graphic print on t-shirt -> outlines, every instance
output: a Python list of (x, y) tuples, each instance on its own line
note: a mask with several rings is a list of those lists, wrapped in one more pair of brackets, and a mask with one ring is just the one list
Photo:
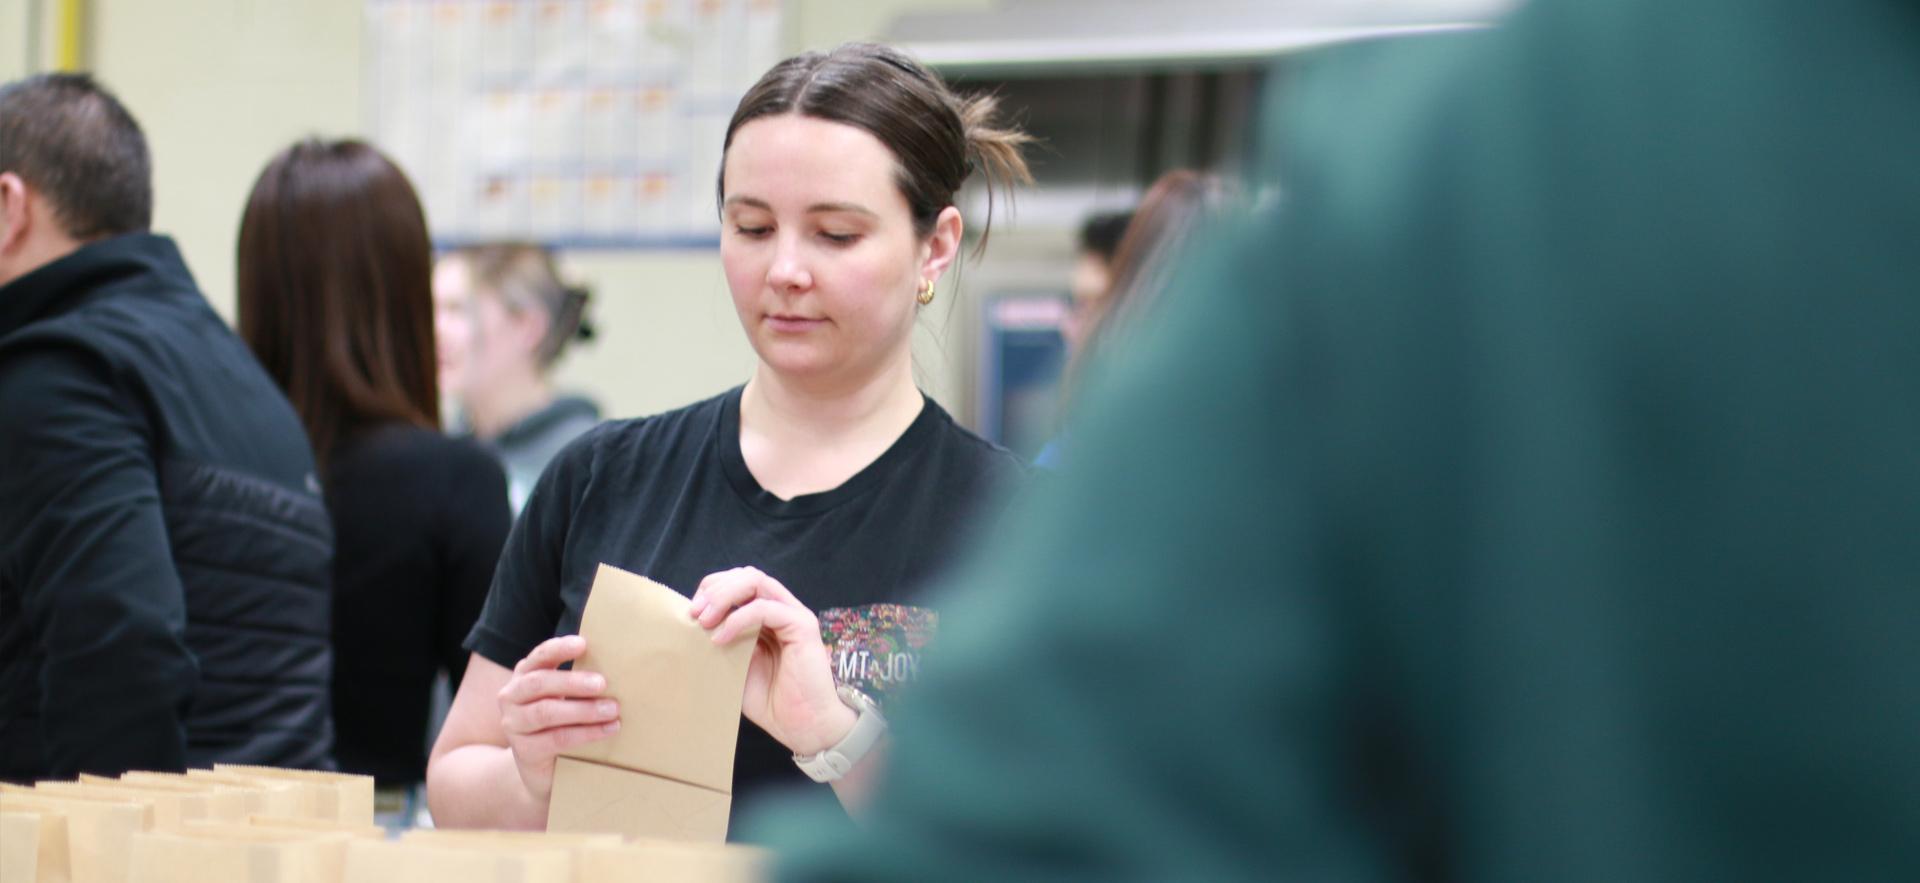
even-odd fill
[(874, 699), (884, 711), (892, 694), (903, 688), (917, 676), (921, 652), (937, 632), (938, 612), (931, 609), (900, 604), (875, 604), (849, 608), (833, 608), (819, 613), (823, 640), (828, 649), (836, 681), (855, 687)]

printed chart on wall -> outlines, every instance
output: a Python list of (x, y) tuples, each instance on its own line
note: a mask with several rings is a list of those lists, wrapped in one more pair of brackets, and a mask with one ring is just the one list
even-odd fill
[(726, 123), (739, 98), (758, 76), (782, 57), (783, 13), (781, 0), (366, 0), (367, 103), (373, 140), (400, 163), (420, 192), (436, 239), (442, 246), (502, 238), (529, 239), (563, 247), (643, 248), (712, 246), (718, 237), (713, 190)]

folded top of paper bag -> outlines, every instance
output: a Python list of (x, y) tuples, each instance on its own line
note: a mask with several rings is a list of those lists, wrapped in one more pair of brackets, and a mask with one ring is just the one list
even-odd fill
[(565, 751), (565, 756), (621, 767), (730, 794), (744, 683), (758, 631), (743, 635), (724, 647), (713, 644), (708, 633), (690, 615), (690, 599), (652, 580), (603, 564), (597, 573), (582, 616), (581, 633), (588, 647), (573, 669), (600, 672), (607, 678), (607, 695), (620, 703), (621, 729), (614, 737)]

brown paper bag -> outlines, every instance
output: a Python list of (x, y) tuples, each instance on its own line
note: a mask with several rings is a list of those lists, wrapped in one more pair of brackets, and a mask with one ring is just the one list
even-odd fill
[(67, 863), (66, 821), (63, 815), (52, 813), (42, 814), (12, 810), (0, 813), (0, 881), (7, 883), (69, 883), (70, 879)]
[(153, 828), (153, 812), (150, 806), (137, 803), (58, 797), (33, 791), (0, 790), (0, 812), (26, 811), (42, 816), (43, 820), (50, 815), (65, 817), (67, 840), (67, 861), (72, 883), (127, 883), (129, 849), (133, 835)]
[(731, 795), (635, 771), (562, 757), (557, 761), (548, 818), (549, 831), (601, 832), (678, 841), (718, 843), (726, 839)]
[(331, 818), (348, 825), (374, 825), (374, 803), (375, 781), (371, 776), (341, 773), (215, 763), (213, 769), (217, 771), (321, 786), (317, 807), (318, 817)]
[(131, 846), (131, 872), (127, 883), (338, 883), (344, 870), (346, 846), (351, 837), (343, 833), (278, 830), (239, 825), (202, 824), (173, 831), (144, 832), (134, 837)]
[(625, 840), (621, 835), (612, 834), (456, 829), (410, 829), (400, 835), (399, 842), (428, 847), (456, 849), (471, 848), (504, 849), (533, 848), (554, 848), (575, 849), (590, 846), (613, 846), (622, 844)]
[(573, 669), (600, 672), (607, 677), (607, 695), (619, 702), (624, 726), (614, 737), (565, 751), (564, 756), (627, 768), (725, 793), (731, 793), (735, 746), (746, 674), (757, 634), (746, 635), (724, 647), (714, 646), (707, 631), (690, 617), (690, 600), (652, 580), (603, 564), (598, 571), (582, 616), (581, 631), (589, 648)]
[(657, 881), (700, 881), (704, 883), (759, 883), (771, 879), (771, 855), (763, 849), (736, 845), (680, 843), (656, 841), (636, 841), (629, 844), (613, 847), (594, 847), (582, 849), (575, 855), (575, 883), (653, 883)]
[(43, 781), (35, 784), (35, 791), (56, 796), (141, 803), (149, 805), (153, 810), (155, 829), (170, 829), (179, 827), (186, 820), (200, 821), (208, 818), (207, 800), (204, 795), (188, 793), (143, 790), (84, 782)]
[(572, 851), (564, 848), (506, 851), (454, 848), (403, 841), (391, 842), (360, 840), (349, 845), (342, 883), (571, 883), (573, 878)]
[(187, 780), (258, 788), (264, 791), (265, 797), (251, 813), (284, 817), (318, 817), (324, 787), (315, 783), (274, 779), (258, 776), (201, 769), (190, 769), (185, 773)]
[(122, 775), (121, 780), (133, 784), (150, 784), (232, 789), (244, 796), (243, 814), (262, 814), (288, 816), (297, 814), (300, 796), (292, 785), (285, 783), (266, 783), (234, 777), (207, 778), (204, 773), (199, 777), (190, 777), (184, 774), (140, 771), (133, 771)]
[[(204, 815), (194, 816), (190, 810), (183, 816), (184, 820), (239, 821), (247, 816), (249, 804), (254, 798), (245, 790), (232, 786), (194, 782), (190, 783), (183, 777), (177, 782), (143, 781), (132, 779), (118, 779), (82, 773), (78, 779), (81, 784), (103, 785), (140, 791), (149, 791), (197, 797), (204, 806)], [(189, 801), (188, 808), (196, 804)]]
[(387, 830), (376, 825), (350, 825), (326, 819), (260, 816), (256, 815), (245, 818), (244, 823), (255, 827), (316, 833), (343, 833), (353, 837), (362, 837), (386, 840)]

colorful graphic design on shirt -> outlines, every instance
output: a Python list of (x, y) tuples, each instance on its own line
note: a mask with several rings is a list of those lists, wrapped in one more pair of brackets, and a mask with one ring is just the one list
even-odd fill
[(819, 613), (823, 639), (828, 649), (837, 681), (856, 687), (874, 699), (884, 710), (890, 695), (917, 677), (921, 651), (932, 639), (938, 627), (938, 612), (931, 609), (897, 604), (877, 604), (854, 608), (834, 608)]

